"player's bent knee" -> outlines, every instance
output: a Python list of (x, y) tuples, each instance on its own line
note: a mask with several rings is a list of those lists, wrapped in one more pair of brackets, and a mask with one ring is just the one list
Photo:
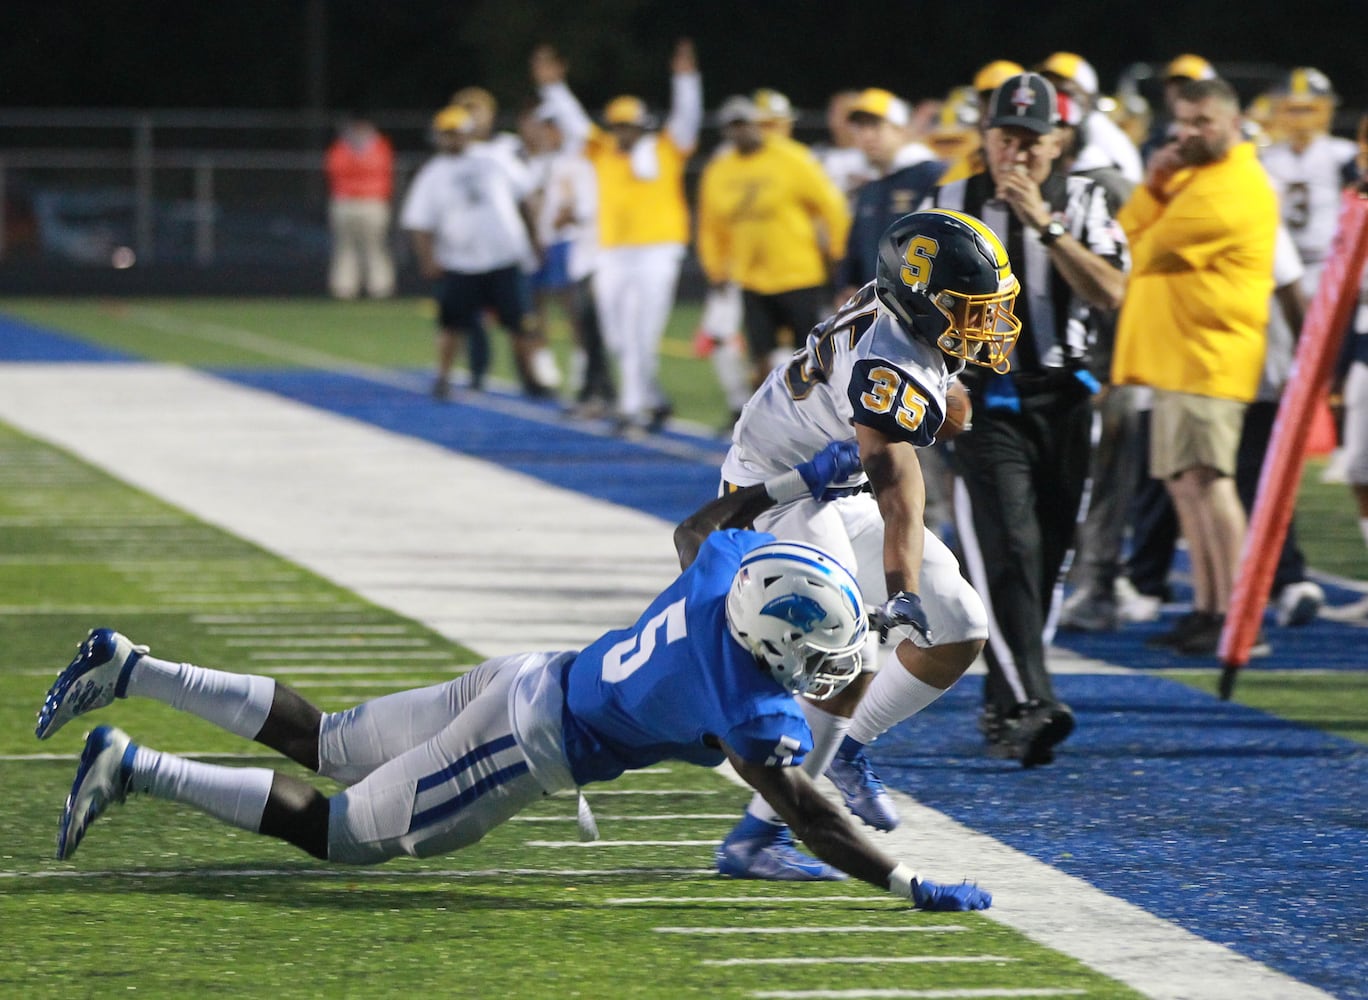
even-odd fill
[(327, 859), (329, 855), (329, 799), (310, 785), (286, 775), (275, 774), (258, 830), (263, 834), (282, 839), (321, 859)]

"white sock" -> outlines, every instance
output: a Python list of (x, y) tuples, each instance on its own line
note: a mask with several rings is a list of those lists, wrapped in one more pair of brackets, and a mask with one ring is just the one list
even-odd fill
[(223, 821), (244, 830), (259, 832), (261, 820), (275, 773), (266, 768), (241, 768), (207, 764), (138, 746), (133, 757), (130, 790), (194, 806)]
[(1360, 518), (1359, 523), (1360, 529), (1365, 541), (1365, 545), (1368, 545), (1368, 517)]
[(730, 410), (735, 411), (741, 410), (749, 400), (752, 391), (750, 385), (749, 366), (735, 338), (729, 338), (718, 344), (711, 356), (713, 368)]
[(235, 734), (251, 739), (259, 733), (272, 705), (276, 682), (271, 678), (202, 668), (188, 663), (173, 663), (145, 655), (134, 665), (128, 680), (127, 695), (151, 698), (195, 715)]
[[(809, 699), (799, 698), (799, 703), (803, 710), (814, 738), (813, 750), (805, 756), (799, 768), (810, 777), (815, 779), (824, 773), (840, 745), (851, 722), (850, 718), (831, 714), (818, 708)], [(746, 810), (753, 817), (772, 823), (783, 823), (782, 819), (757, 792)]]
[(851, 720), (849, 731), (851, 738), (867, 746), (894, 725), (918, 713), (944, 694), (944, 690), (932, 686), (912, 675), (895, 661), (886, 664), (877, 674), (862, 698)]

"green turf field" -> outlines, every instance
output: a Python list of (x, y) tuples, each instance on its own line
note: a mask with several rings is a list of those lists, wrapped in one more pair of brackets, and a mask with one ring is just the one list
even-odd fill
[[(102, 819), (71, 863), (51, 861), (57, 818), (75, 766), (85, 719), (40, 744), (32, 736), (33, 714), (49, 682), (93, 625), (114, 625), (165, 656), (279, 676), (330, 711), (385, 692), (444, 679), (476, 658), (470, 651), (0, 425), (0, 635), (6, 696), (0, 703), (0, 782), (9, 803), (0, 814), (0, 918), (5, 929), (0, 996), (182, 996), (747, 997), (772, 991), (833, 989), (1062, 990), (1097, 999), (1136, 993), (984, 917), (918, 914), (863, 886), (732, 883), (710, 875), (711, 847), (729, 828), (748, 796), (714, 773), (680, 764), (636, 774), (590, 793), (606, 844), (578, 846), (573, 798), (554, 798), (460, 855), (361, 871), (331, 870), (281, 844), (230, 830), (186, 808), (140, 799)], [(7, 301), (6, 312), (153, 360), (222, 367), (360, 364), (425, 371), (431, 363), (431, 319), (424, 301), (336, 303), (325, 300), (145, 300), (121, 302)], [(1250, 675), (1241, 678), (1238, 701), (1368, 742), (1364, 676)], [(122, 701), (91, 720), (116, 722), (153, 746), (249, 766), (276, 766), (260, 748), (160, 705)], [(1314, 566), (1352, 577), (1368, 577), (1346, 487), (1322, 485), (1314, 465), (1303, 485), (1303, 543)], [(696, 310), (685, 304), (675, 312), (662, 374), (682, 416), (715, 426), (725, 412), (710, 369), (689, 351)], [(782, 933), (784, 955), (874, 958), (873, 964), (766, 966)], [(495, 334), (496, 371), (511, 374), (506, 342)], [(569, 350), (564, 326), (554, 324), (551, 339), (564, 360)], [(1190, 676), (1195, 686), (1214, 689), (1214, 671)]]
[[(164, 656), (279, 676), (326, 709), (337, 709), (391, 690), (442, 680), (472, 661), (469, 651), (117, 482), (57, 450), (0, 427), (0, 643), (5, 697), (0, 703), (0, 785), (9, 804), (0, 813), (0, 924), (5, 928), (0, 995), (56, 998), (121, 996), (350, 997), (747, 997), (767, 990), (827, 988), (1050, 989), (1093, 998), (1133, 997), (1137, 994), (980, 915), (922, 915), (861, 884), (782, 885), (724, 882), (710, 874), (711, 846), (728, 830), (749, 796), (713, 772), (680, 764), (640, 772), (589, 793), (605, 841), (590, 847), (577, 843), (574, 798), (554, 797), (460, 855), (362, 870), (330, 869), (280, 843), (232, 830), (185, 807), (139, 798), (101, 818), (70, 863), (52, 861), (56, 823), (86, 727), (83, 718), (41, 744), (32, 737), (33, 715), (49, 682), (91, 625), (114, 625)], [(238, 766), (278, 766), (261, 748), (157, 703), (122, 701), (89, 719), (116, 723), (150, 745)], [(781, 935), (787, 956), (875, 958), (873, 964), (772, 966), (763, 962)]]

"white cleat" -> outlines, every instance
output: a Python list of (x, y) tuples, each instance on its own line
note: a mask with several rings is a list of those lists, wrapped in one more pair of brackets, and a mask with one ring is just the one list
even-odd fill
[(149, 651), (148, 647), (136, 645), (121, 634), (109, 628), (92, 629), (79, 647), (77, 655), (52, 684), (39, 711), (35, 734), (40, 739), (47, 739), (73, 718), (108, 705), (117, 697), (125, 697), (128, 676), (136, 662)]
[(1290, 584), (1283, 589), (1277, 600), (1275, 610), (1275, 620), (1280, 627), (1297, 627), (1309, 624), (1316, 619), (1325, 602), (1325, 595), (1323, 589), (1313, 581), (1304, 580)]
[(103, 814), (110, 804), (124, 802), (127, 792), (131, 758), (135, 746), (127, 734), (112, 726), (99, 726), (88, 735), (73, 784), (64, 807), (59, 827), (56, 854), (57, 860), (66, 860), (75, 852), (91, 824)]

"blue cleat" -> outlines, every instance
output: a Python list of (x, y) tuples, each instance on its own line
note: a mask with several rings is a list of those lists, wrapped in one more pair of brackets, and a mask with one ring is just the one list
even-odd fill
[(58, 860), (68, 859), (76, 850), (90, 826), (113, 803), (125, 801), (130, 776), (132, 756), (136, 748), (127, 734), (112, 726), (99, 726), (88, 735), (71, 789), (63, 810), (58, 833), (56, 855)]
[(865, 748), (856, 744), (860, 748), (852, 754), (838, 753), (832, 760), (824, 774), (841, 793), (849, 810), (867, 825), (877, 830), (886, 832), (894, 829), (900, 824), (900, 818), (884, 785), (875, 772)]
[(967, 882), (951, 885), (945, 885), (923, 880), (915, 880), (911, 883), (915, 908), (936, 912), (959, 912), (988, 909), (993, 901), (991, 893)]
[(778, 881), (844, 881), (848, 876), (838, 869), (799, 851), (787, 826), (769, 823), (746, 814), (718, 848), (714, 857), (719, 874), (732, 878)]
[(135, 645), (120, 633), (108, 628), (92, 629), (79, 647), (77, 655), (52, 684), (39, 711), (35, 734), (40, 739), (47, 739), (73, 718), (108, 705), (117, 697), (124, 697), (129, 674), (139, 659), (149, 651), (148, 647)]

